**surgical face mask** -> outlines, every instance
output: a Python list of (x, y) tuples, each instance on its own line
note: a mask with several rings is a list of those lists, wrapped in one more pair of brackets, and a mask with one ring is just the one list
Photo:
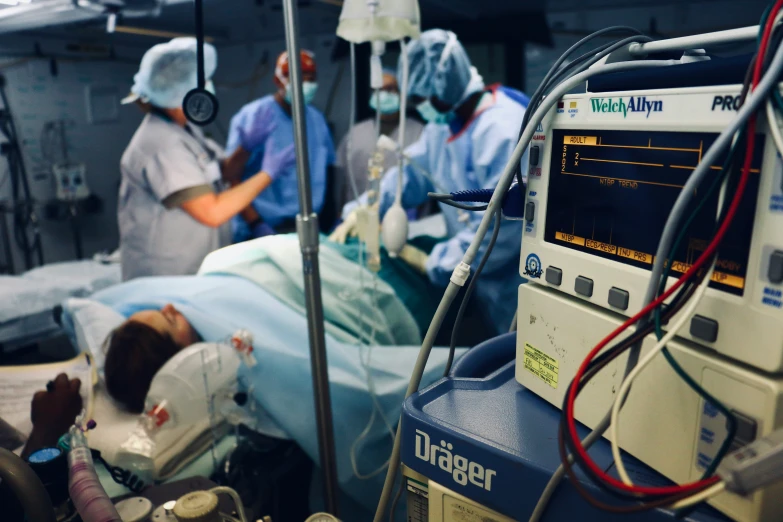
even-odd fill
[(415, 106), (417, 110), (423, 119), (429, 123), (444, 124), (448, 124), (454, 119), (454, 112), (442, 113), (437, 111), (428, 99)]
[(400, 93), (384, 91), (380, 91), (378, 96), (374, 93), (371, 95), (369, 104), (372, 109), (381, 113), (382, 114), (393, 114), (399, 112), (400, 106)]
[[(311, 104), (314, 98), (317, 91), (318, 86), (317, 82), (303, 82), (302, 86), (303, 92), (303, 98), (306, 105)], [(285, 100), (291, 105), (291, 88), (290, 83), (286, 83), (286, 89)]]

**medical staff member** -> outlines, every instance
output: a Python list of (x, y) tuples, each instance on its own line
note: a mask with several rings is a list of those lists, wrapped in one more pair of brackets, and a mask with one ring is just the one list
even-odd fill
[[(250, 154), (244, 173), (246, 177), (255, 174), (268, 156), (293, 145), (294, 134), (291, 113), (291, 87), (289, 81), (289, 64), (287, 52), (282, 52), (277, 59), (274, 80), (277, 92), (245, 105), (231, 120), (227, 149), (230, 153), (243, 150)], [(270, 188), (262, 193), (253, 201), (252, 208), (234, 220), (234, 241), (241, 241), (274, 233), (295, 232), (295, 219), (299, 209), (297, 177), (295, 165), (291, 165)], [(303, 85), (303, 96), (306, 107), (307, 144), (309, 157), (312, 203), (314, 211), (320, 214), (324, 206), (328, 173), (335, 160), (334, 145), (324, 115), (311, 105), (317, 90), (317, 68), (313, 53), (304, 49), (300, 55)], [(321, 226), (327, 225), (322, 218)]]
[[(453, 32), (434, 29), (422, 33), (420, 39), (412, 41), (406, 46), (409, 62), (409, 96), (421, 116), (428, 122), (419, 140), (405, 151), (412, 161), (428, 172), (441, 190), (457, 191), (495, 188), (518, 140), (519, 131), (528, 100), (521, 92), (501, 86), (485, 87), (483, 81)], [(495, 246), (477, 283), (476, 296), (487, 321), (497, 333), (508, 331), (516, 309), (518, 287), (523, 281), (519, 274), (522, 222), (504, 220)], [(441, 208), (446, 220), (449, 239), (436, 245), (429, 255), (403, 255), (412, 252), (407, 246), (400, 255), (428, 275), (431, 281), (445, 287), (454, 269), (461, 261), (478, 228), (484, 212), (460, 213), (456, 208), (441, 204)], [(435, 190), (434, 185), (416, 170), (407, 165), (403, 177), (402, 205), (407, 209), (415, 208), (427, 200), (427, 193)], [(398, 172), (396, 167), (386, 172), (382, 180), (379, 212), (383, 215), (395, 199)], [(487, 233), (475, 259), (480, 260), (486, 251), (492, 233)], [(343, 209), (345, 219), (357, 204), (351, 203)]]
[[(121, 260), (123, 280), (146, 276), (180, 275), (195, 274), (206, 254), (230, 243), (230, 219), (246, 207), (279, 176), (285, 174), (295, 160), (293, 146), (266, 156), (258, 172), (239, 183), (239, 178), (248, 155), (243, 150), (225, 158), (222, 149), (186, 120), (182, 106), (183, 97), (197, 85), (196, 39), (192, 38), (178, 38), (152, 47), (143, 57), (130, 94), (122, 103), (137, 102), (147, 113), (121, 158), (121, 182), (118, 209)], [(216, 69), (217, 57), (214, 46), (205, 44), (205, 74), (210, 79)], [(223, 181), (236, 185), (224, 191)]]
[[(372, 117), (353, 125), (338, 147), (335, 171), (335, 197), (340, 210), (348, 202), (356, 198), (351, 180), (353, 178), (358, 194), (363, 194), (368, 189), (368, 162), (376, 150), (378, 129), (376, 123), (376, 118)], [(380, 117), (380, 134), (389, 136), (397, 143), (400, 114), (400, 93), (395, 71), (384, 68), (383, 83), (378, 95), (374, 91), (370, 96), (369, 105)], [(424, 127), (418, 120), (408, 118), (406, 123), (404, 148), (417, 141)], [(397, 164), (398, 158), (394, 153), (386, 152), (383, 157), (383, 172)]]

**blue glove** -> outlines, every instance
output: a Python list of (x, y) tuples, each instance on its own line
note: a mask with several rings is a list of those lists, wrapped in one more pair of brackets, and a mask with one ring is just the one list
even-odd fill
[(269, 136), (273, 133), (277, 126), (276, 121), (271, 115), (271, 105), (267, 105), (262, 110), (255, 114), (248, 117), (238, 128), (239, 145), (249, 153), (263, 146)]
[(263, 157), (261, 170), (265, 172), (271, 177), (273, 181), (286, 172), (289, 168), (294, 166), (296, 158), (295, 149), (293, 144), (280, 150), (266, 150)]
[(250, 229), (250, 233), (252, 238), (254, 239), (276, 234), (273, 228), (263, 221), (260, 221), (254, 225)]

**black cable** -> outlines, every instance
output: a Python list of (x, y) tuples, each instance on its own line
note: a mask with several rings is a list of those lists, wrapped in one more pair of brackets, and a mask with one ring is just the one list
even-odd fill
[[(578, 384), (578, 394), (588, 382), (609, 363), (654, 330), (654, 323), (648, 320), (642, 327), (627, 338), (606, 350), (591, 362), (586, 373)], [(662, 315), (666, 321), (679, 311), (690, 298), (706, 276), (707, 270), (701, 270), (695, 278), (691, 278), (675, 296), (671, 304)], [(574, 451), (576, 442), (568, 436), (565, 444), (572, 454), (575, 461), (600, 488), (615, 496), (628, 500), (637, 500), (641, 497), (611, 488), (595, 475), (582, 459), (580, 455)], [(742, 140), (737, 140), (729, 153), (730, 155), (721, 174), (731, 176), (729, 183), (736, 177), (736, 169), (730, 168), (742, 163), (742, 154), (738, 162), (733, 160), (734, 153)], [(731, 202), (727, 199), (723, 204), (715, 226), (722, 222)], [(565, 409), (568, 393), (567, 391), (561, 412), (561, 427), (566, 425)], [(710, 263), (717, 255), (717, 251), (710, 260)], [(646, 316), (638, 321), (646, 320)], [(704, 198), (707, 198), (709, 194), (705, 194)], [(699, 211), (697, 206), (694, 212)]]
[[(654, 329), (654, 323), (648, 320), (649, 314), (638, 321), (647, 320), (644, 326), (625, 340), (617, 343), (591, 362), (586, 373), (578, 384), (577, 394), (583, 389), (586, 384), (612, 360), (641, 340)], [(656, 496), (633, 494), (618, 490), (603, 482), (600, 477), (596, 476), (586, 464), (579, 453), (575, 451), (577, 442), (570, 438), (569, 431), (564, 429), (566, 424), (566, 417), (565, 413), (570, 387), (575, 383), (571, 382), (565, 396), (561, 412), (560, 428), (566, 435), (564, 443), (576, 463), (590, 478), (599, 488), (619, 498), (635, 501), (650, 498), (656, 498)], [(663, 314), (666, 321), (682, 308), (705, 278), (708, 270), (701, 270), (686, 283)], [(736, 171), (733, 167), (741, 163), (745, 153), (741, 153), (739, 161), (735, 162), (733, 158), (735, 152), (743, 140), (738, 139), (730, 150), (726, 165), (722, 171), (722, 176), (730, 176), (729, 184), (736, 180)], [(715, 225), (716, 230), (723, 221), (730, 205), (730, 201), (727, 197), (723, 204)], [(709, 264), (717, 257), (717, 250), (710, 259)], [(568, 466), (567, 457), (564, 461), (564, 466)], [(694, 212), (699, 210), (698, 205)], [(703, 197), (708, 198), (709, 193)]]
[(488, 209), (488, 205), (478, 205), (474, 206), (448, 200), (438, 200), (438, 202), (458, 209), (469, 211), (484, 211)]
[(491, 239), (485, 252), (475, 272), (472, 276), (469, 284), (464, 295), (453, 326), (450, 344), (449, 356), (445, 367), (443, 377), (449, 376), (454, 359), (459, 329), (459, 325), (461, 324), (471, 296), (475, 288), (476, 283), (482, 271), (497, 240), (501, 226), (501, 213), (499, 209), (495, 215), (495, 225)]
[(402, 476), (400, 484), (396, 494), (391, 505), (389, 516), (389, 522), (394, 522), (394, 517), (396, 510), (398, 504), (401, 498), (403, 492), (405, 488), (405, 480), (406, 482), (405, 476)]
[(206, 81), (205, 75), (204, 52), (204, 30), (203, 7), (203, 0), (195, 0), (194, 4), (195, 10), (195, 29), (197, 44), (197, 80), (198, 88), (202, 90), (205, 89)]
[[(555, 77), (560, 77), (583, 60), (602, 52), (618, 42), (611, 42), (593, 49), (567, 64), (562, 65), (569, 55), (590, 41), (605, 34), (612, 32), (622, 31), (634, 33), (635, 36), (644, 36), (642, 32), (632, 27), (624, 26), (612, 26), (595, 32), (585, 37), (568, 49), (550, 69), (541, 84), (531, 97), (523, 119), (519, 134), (520, 140), (529, 122), (530, 118), (535, 112), (549, 87), (555, 84)], [(514, 174), (520, 186), (524, 186), (520, 162), (515, 167)], [(525, 192), (521, 191), (521, 196), (524, 200)]]
[[(6, 153), (12, 185), (14, 235), (16, 242), (23, 254), (26, 267), (28, 269), (33, 268), (32, 254), (36, 251), (39, 263), (43, 265), (43, 254), (41, 242), (32, 205), (33, 200), (18, 135), (11, 112), (5, 88), (5, 79), (0, 76), (0, 100), (3, 104), (2, 124), (0, 126), (0, 130), (8, 142), (6, 146)], [(27, 234), (27, 228), (32, 225), (34, 238), (31, 242)]]

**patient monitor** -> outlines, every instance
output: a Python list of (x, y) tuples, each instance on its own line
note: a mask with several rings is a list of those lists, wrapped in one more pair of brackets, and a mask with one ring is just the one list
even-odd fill
[[(712, 143), (735, 115), (740, 86), (581, 94), (566, 96), (550, 111), (531, 142), (527, 197), (520, 272), (533, 283), (520, 287), (516, 374), (518, 382), (560, 408), (567, 387), (588, 351), (622, 322), (642, 308), (654, 258), (666, 219), (683, 185)], [(712, 282), (695, 313), (669, 348), (685, 370), (707, 390), (735, 412), (739, 425), (737, 445), (744, 445), (783, 426), (783, 296), (783, 180), (781, 164), (763, 121), (760, 125), (750, 180), (736, 217), (721, 245)], [(725, 419), (685, 385), (660, 357), (636, 380), (622, 413), (621, 447), (671, 479), (680, 483), (696, 480), (713, 459), (726, 434)], [(744, 498), (726, 493), (711, 501), (718, 509), (741, 521), (780, 520), (783, 516), (783, 485), (777, 484)], [(577, 419), (594, 428), (608, 410), (622, 379), (627, 357), (621, 356), (591, 382), (575, 405)], [(671, 284), (698, 258), (712, 236), (718, 202), (717, 193), (696, 218), (691, 232), (673, 258)], [(645, 340), (644, 349), (656, 344), (652, 335)], [(720, 164), (710, 166), (718, 174)]]

